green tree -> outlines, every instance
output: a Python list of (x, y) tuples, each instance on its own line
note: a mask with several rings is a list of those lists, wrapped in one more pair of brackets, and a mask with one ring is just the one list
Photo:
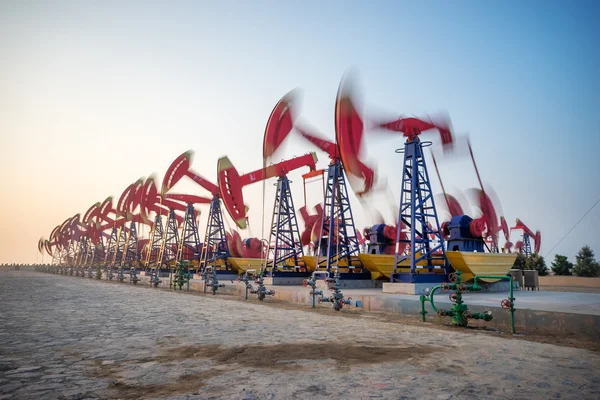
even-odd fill
[(532, 254), (525, 259), (525, 268), (523, 269), (530, 270), (537, 270), (539, 275), (539, 276), (543, 276), (548, 275), (548, 269), (546, 265), (543, 257), (537, 254)]
[(585, 277), (595, 277), (600, 276), (600, 265), (595, 259), (593, 250), (587, 245), (580, 250), (576, 256), (576, 261), (575, 265), (573, 269), (573, 273), (578, 276)]
[(552, 267), (551, 268), (555, 275), (572, 275), (571, 269), (573, 268), (573, 264), (568, 261), (567, 257), (562, 255), (556, 254), (555, 259), (552, 263)]
[(522, 253), (518, 253), (512, 268), (515, 269), (521, 269), (521, 270), (525, 269), (525, 262), (526, 258)]

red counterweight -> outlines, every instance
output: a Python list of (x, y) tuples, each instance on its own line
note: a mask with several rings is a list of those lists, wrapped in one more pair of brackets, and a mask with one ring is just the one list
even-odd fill
[(309, 245), (311, 241), (311, 234), (314, 224), (320, 224), (323, 217), (323, 206), (319, 202), (314, 208), (317, 214), (309, 215), (305, 205), (298, 210), (304, 223), (304, 229), (301, 235), (301, 241), (303, 246)]
[(265, 131), (265, 134), (263, 140), (263, 159), (266, 160), (271, 157), (277, 150), (291, 131), (294, 124), (294, 111), (298, 90), (294, 90), (289, 92), (277, 103), (269, 117)]
[(335, 106), (335, 121), (336, 139), (339, 150), (339, 154), (346, 173), (353, 175), (359, 178), (364, 178), (362, 172), (360, 159), (361, 155), (361, 149), (364, 126), (361, 116), (357, 110), (355, 97), (354, 82), (352, 75), (347, 73), (343, 77), (338, 88)]

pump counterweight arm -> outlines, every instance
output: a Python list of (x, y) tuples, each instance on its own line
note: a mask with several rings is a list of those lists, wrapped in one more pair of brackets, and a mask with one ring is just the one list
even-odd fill
[(187, 204), (209, 204), (211, 201), (211, 199), (204, 197), (192, 195), (182, 194), (165, 194), (162, 199), (168, 199), (186, 203)]
[(291, 171), (304, 167), (308, 167), (313, 172), (316, 168), (317, 159), (316, 154), (312, 152), (296, 158), (294, 158), (280, 162), (241, 176), (240, 179), (242, 186), (246, 186), (253, 183), (275, 177), (279, 177), (287, 175)]
[(295, 128), (303, 137), (316, 146), (324, 152), (327, 153), (332, 160), (339, 157), (339, 152), (335, 143), (308, 133), (305, 129), (298, 126), (298, 123)]
[(223, 157), (218, 160), (218, 185), (221, 198), (229, 214), (239, 228), (244, 229), (247, 227), (246, 215), (247, 208), (243, 201), (243, 194), (242, 189), (247, 185), (265, 180), (274, 177), (282, 177), (294, 170), (304, 167), (308, 167), (312, 171), (316, 170), (317, 155), (313, 152), (302, 156), (277, 163), (256, 171), (240, 176), (237, 170), (227, 157)]
[(129, 232), (129, 228), (125, 225), (128, 220), (127, 218), (120, 218), (112, 222), (110, 222), (104, 225), (101, 225), (99, 229), (103, 231), (107, 230), (113, 227), (117, 228), (121, 228), (121, 227), (127, 232)]
[[(336, 159), (340, 158), (339, 148), (336, 144), (328, 140), (318, 137), (313, 134), (309, 134), (304, 128), (298, 126), (298, 124), (294, 127), (302, 136), (323, 151), (328, 154), (332, 162)], [(354, 163), (358, 166), (364, 180), (364, 190), (357, 194), (365, 194), (371, 190), (375, 179), (375, 174), (373, 170), (357, 158)]]

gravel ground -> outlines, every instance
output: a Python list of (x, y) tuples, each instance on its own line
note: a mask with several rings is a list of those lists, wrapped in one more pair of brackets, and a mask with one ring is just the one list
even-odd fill
[(256, 302), (231, 301), (218, 296), (193, 295), (124, 284), (24, 271), (1, 271), (0, 276), (0, 399), (247, 399), (552, 399), (598, 399), (600, 391), (600, 354), (594, 351), (521, 340), (506, 339), (481, 331), (446, 330), (382, 321), (364, 314), (353, 318), (322, 312), (261, 305)]

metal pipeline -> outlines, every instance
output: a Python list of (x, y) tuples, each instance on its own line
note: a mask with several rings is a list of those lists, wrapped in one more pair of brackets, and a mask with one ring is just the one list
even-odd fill
[[(437, 314), (439, 312), (437, 308), (434, 303), (433, 296), (434, 298), (434, 293), (441, 288), (441, 284), (433, 287), (429, 293), (429, 300), (432, 307)], [(420, 296), (422, 297), (421, 302), (422, 300), (422, 311), (424, 311), (424, 302), (427, 297), (425, 296)], [(425, 315), (423, 315), (423, 320), (425, 323)]]
[[(449, 310), (439, 309), (435, 306), (434, 297), (436, 291), (440, 289), (447, 290), (454, 290), (458, 293), (457, 302), (458, 303), (463, 305), (461, 293), (469, 291), (479, 291), (483, 288), (475, 283), (467, 285), (460, 282), (454, 283), (446, 283), (435, 286), (426, 294), (420, 296), (422, 321), (425, 322), (427, 312), (425, 309), (425, 301), (429, 300), (432, 308), (440, 317), (446, 316), (455, 317), (456, 313), (454, 309)], [(468, 318), (477, 319), (481, 319), (488, 321), (492, 319), (491, 312), (477, 313), (472, 314), (465, 308), (464, 312), (468, 313)]]
[(249, 290), (253, 290), (253, 288), (250, 282), (250, 281), (256, 274), (256, 269), (249, 269), (243, 274), (245, 275), (238, 276), (238, 281), (243, 282), (245, 285), (245, 300), (248, 300), (248, 294)]
[(478, 279), (504, 279), (509, 280), (510, 284), (510, 296), (508, 299), (509, 309), (511, 313), (511, 325), (512, 333), (515, 334), (514, 313), (515, 310), (514, 305), (514, 301), (515, 299), (513, 293), (513, 279), (511, 275), (503, 276), (491, 276), (484, 275), (480, 276), (474, 276), (474, 285), (478, 285), (477, 284)]
[(312, 297), (312, 308), (316, 308), (316, 298), (318, 297), (320, 302), (322, 301), (323, 295), (322, 291), (316, 289), (316, 284), (319, 276), (324, 276), (322, 280), (326, 281), (329, 279), (330, 273), (327, 271), (314, 271), (309, 279), (305, 279), (303, 283), (304, 287), (311, 286), (311, 291), (310, 293)]
[(211, 287), (212, 294), (215, 295), (218, 289), (226, 285), (222, 283), (219, 283), (215, 266), (206, 266), (203, 271), (202, 276), (204, 283), (204, 293), (208, 292), (207, 291), (207, 287)]

